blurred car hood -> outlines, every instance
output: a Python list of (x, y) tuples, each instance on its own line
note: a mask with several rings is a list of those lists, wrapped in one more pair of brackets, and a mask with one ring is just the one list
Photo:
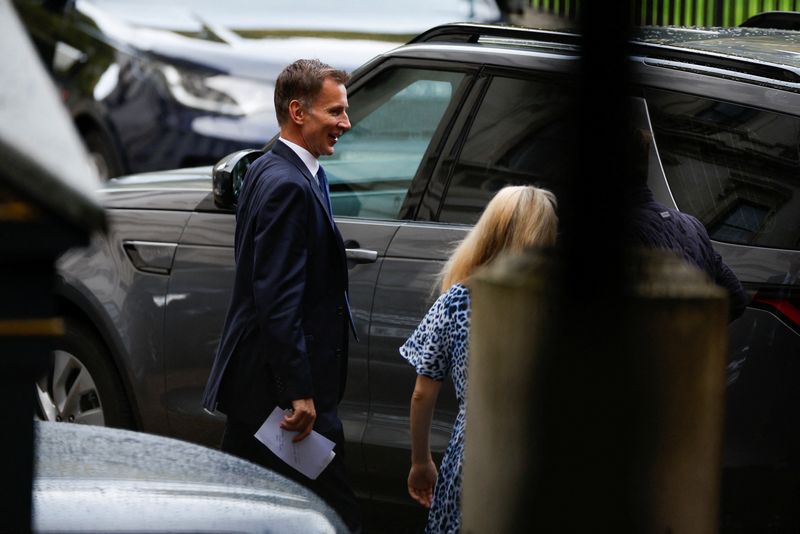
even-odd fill
[[(147, 18), (135, 17), (123, 7), (133, 5), (125, 2), (104, 2), (89, 0), (79, 0), (74, 4), (89, 26), (88, 30), (98, 34), (118, 48), (133, 53), (145, 53), (178, 64), (183, 63), (222, 73), (273, 81), (282, 68), (294, 59), (316, 57), (336, 67), (350, 71), (377, 55), (398, 46), (400, 42), (375, 39), (293, 36), (245, 38), (210, 18), (206, 19), (197, 16), (174, 16), (176, 5), (153, 4), (153, 10), (137, 5), (138, 13), (148, 12)], [(174, 27), (167, 29), (164, 21), (175, 21)], [(193, 20), (194, 24), (186, 28), (184, 20)], [(141, 25), (137, 23), (152, 22), (152, 26)], [(194, 13), (187, 9), (184, 13)]]
[(327, 0), (260, 0), (256, 2), (249, 0), (171, 0), (167, 3), (160, 0), (86, 0), (103, 9), (117, 18), (136, 26), (195, 32), (205, 23), (211, 22), (232, 29), (242, 30), (313, 31), (394, 35), (414, 35), (437, 25), (452, 22), (493, 22), (500, 19), (501, 13), (494, 0), (404, 0), (400, 2), (384, 2), (372, 0), (348, 0), (344, 2), (331, 2)]
[(33, 496), (33, 531), (40, 532), (92, 531), (97, 532), (223, 532), (330, 533), (347, 531), (336, 514), (320, 499), (301, 486), (263, 468), (215, 450), (168, 438), (124, 430), (91, 426), (36, 422), (35, 426), (36, 442)]

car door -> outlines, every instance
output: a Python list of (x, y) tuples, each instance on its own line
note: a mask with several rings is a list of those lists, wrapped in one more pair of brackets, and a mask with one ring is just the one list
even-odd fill
[[(568, 93), (557, 80), (543, 76), (532, 78), (500, 70), (484, 69), (452, 129), (460, 134), (449, 137), (420, 202), (416, 220), (401, 224), (389, 247), (376, 288), (372, 314), (370, 345), (370, 414), (364, 442), (365, 459), (375, 499), (398, 504), (411, 504), (405, 483), (410, 465), (409, 404), (416, 376), (413, 368), (399, 356), (398, 348), (410, 335), (440, 292), (436, 285), (437, 275), (453, 248), (467, 233), (496, 191), (506, 185), (534, 184), (559, 190), (563, 161), (553, 157), (559, 148), (570, 144), (568, 121)], [(432, 427), (431, 446), (436, 457), (446, 449), (457, 408), (453, 386), (448, 378), (440, 392)]]
[[(321, 160), (329, 179), (333, 210), (347, 250), (351, 302), (360, 340), (350, 344), (347, 393), (339, 409), (345, 428), (346, 437), (350, 445), (348, 464), (354, 452), (363, 461), (363, 453), (360, 446), (366, 429), (370, 395), (369, 362), (373, 333), (371, 322), (374, 292), (379, 275), (384, 266), (389, 245), (407, 217), (415, 211), (414, 186), (426, 165), (435, 160), (437, 144), (432, 141), (441, 139), (469, 80), (465, 71), (440, 70), (425, 62), (413, 64), (390, 61), (370, 73), (368, 78), (359, 80), (349, 92), (351, 130), (338, 141), (334, 156)], [(351, 471), (351, 480), (361, 495), (369, 491), (365, 473), (361, 471), (356, 479)]]
[(212, 446), (220, 445), (224, 420), (222, 416), (209, 414), (202, 409), (201, 398), (218, 343), (233, 285), (234, 273), (234, 240), (235, 218), (233, 211), (216, 208), (210, 195), (192, 213), (176, 249), (165, 302), (166, 306), (164, 348), (165, 358), (164, 393), (162, 401), (165, 406), (170, 426), (170, 435), (185, 440)]

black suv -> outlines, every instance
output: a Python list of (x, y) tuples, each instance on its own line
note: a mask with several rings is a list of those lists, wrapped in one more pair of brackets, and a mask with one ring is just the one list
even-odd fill
[[(330, 180), (334, 212), (349, 251), (351, 299), (361, 341), (351, 344), (348, 388), (340, 412), (345, 425), (350, 475), (360, 495), (374, 506), (412, 507), (406, 518), (420, 520), (425, 514), (407, 496), (405, 482), (409, 465), (408, 405), (415, 374), (396, 351), (430, 306), (433, 278), (454, 242), (464, 236), (495, 191), (507, 184), (538, 183), (559, 191), (565, 163), (554, 155), (576, 137), (569, 125), (569, 94), (581, 40), (575, 34), (500, 26), (457, 24), (437, 27), (401, 47), (377, 57), (356, 71), (348, 88), (353, 129), (338, 141), (336, 154), (324, 162)], [(730, 327), (722, 525), (727, 532), (800, 529), (798, 454), (800, 450), (800, 316), (797, 281), (800, 263), (800, 32), (762, 29), (645, 29), (633, 39), (631, 103), (639, 109), (640, 127), (652, 132), (649, 184), (657, 199), (701, 219), (718, 249), (752, 295), (751, 306)], [(100, 191), (114, 228), (109, 236), (62, 258), (60, 290), (68, 327), (57, 368), (78, 369), (94, 379), (70, 414), (55, 411), (48, 403), (65, 394), (53, 378), (40, 381), (39, 398), (51, 414), (64, 418), (100, 413), (106, 423), (135, 425), (142, 429), (216, 445), (222, 421), (202, 412), (200, 398), (222, 325), (233, 278), (234, 193), (247, 165), (260, 152), (244, 151), (227, 157), (211, 167), (115, 179)], [(433, 447), (443, 451), (456, 408), (454, 394), (445, 390), (434, 422)]]

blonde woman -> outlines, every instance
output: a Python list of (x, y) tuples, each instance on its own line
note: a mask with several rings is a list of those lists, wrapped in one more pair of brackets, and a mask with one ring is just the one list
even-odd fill
[[(426, 533), (459, 532), (462, 463), (466, 414), (465, 397), (469, 348), (468, 344), (470, 311), (469, 280), (476, 268), (490, 263), (502, 253), (519, 251), (526, 247), (551, 245), (555, 242), (557, 227), (556, 200), (551, 192), (531, 186), (512, 186), (501, 189), (489, 203), (476, 225), (454, 251), (440, 274), (440, 296), (412, 335), (400, 349), (400, 353), (416, 370), (418, 376), (411, 400), (411, 436), (412, 464), (408, 479), (408, 490), (411, 497), (429, 510)], [(459, 410), (439, 474), (432, 459), (429, 444), (432, 417), (442, 382), (448, 375), (452, 378), (459, 404)]]

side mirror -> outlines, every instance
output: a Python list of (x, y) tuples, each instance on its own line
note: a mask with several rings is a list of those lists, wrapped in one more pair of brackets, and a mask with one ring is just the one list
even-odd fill
[(213, 192), (214, 202), (217, 207), (224, 209), (235, 209), (238, 197), (245, 174), (250, 165), (266, 151), (252, 148), (235, 152), (224, 157), (214, 165), (212, 173)]

